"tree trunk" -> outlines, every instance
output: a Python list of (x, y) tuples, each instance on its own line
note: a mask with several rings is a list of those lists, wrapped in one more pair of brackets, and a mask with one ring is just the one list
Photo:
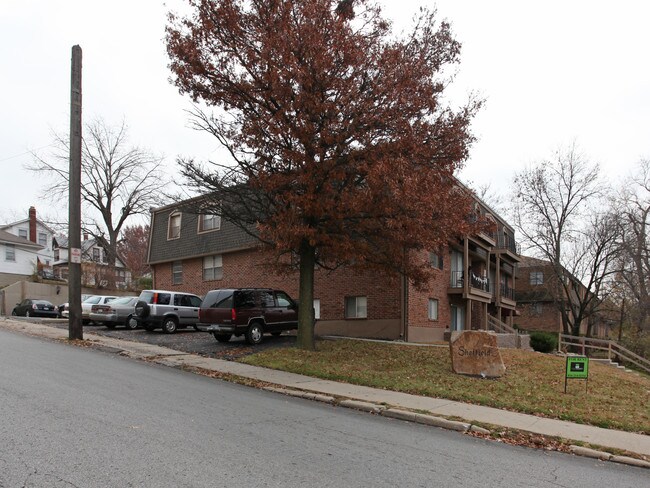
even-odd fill
[(314, 285), (315, 248), (306, 243), (301, 246), (300, 253), (299, 297), (298, 323), (297, 346), (302, 349), (311, 350), (315, 350), (314, 333), (314, 309), (313, 309)]

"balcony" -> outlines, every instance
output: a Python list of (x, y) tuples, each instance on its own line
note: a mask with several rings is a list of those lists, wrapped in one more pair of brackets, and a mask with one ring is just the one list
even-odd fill
[(515, 302), (515, 290), (506, 284), (501, 284), (500, 287), (500, 293), (501, 299), (506, 299)]
[(501, 234), (497, 236), (497, 249), (504, 250), (508, 251), (515, 255), (520, 255), (520, 247), (513, 237), (507, 234)]
[(451, 278), (448, 292), (454, 294), (462, 293), (464, 298), (470, 298), (488, 303), (492, 298), (492, 293), (489, 279), (478, 276), (470, 271), (467, 291), (464, 287), (465, 283), (464, 273), (461, 271), (451, 271)]

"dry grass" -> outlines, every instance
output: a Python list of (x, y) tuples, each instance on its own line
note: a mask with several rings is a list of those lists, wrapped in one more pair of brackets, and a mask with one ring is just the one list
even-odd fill
[(514, 350), (500, 350), (507, 370), (503, 377), (493, 380), (474, 378), (454, 374), (451, 370), (449, 349), (445, 347), (416, 347), (403, 345), (344, 340), (318, 342), (316, 351), (312, 352), (291, 348), (273, 349), (243, 358), (241, 362), (327, 379), (433, 397), (443, 398), (604, 427), (650, 434), (650, 379), (591, 362), (587, 392), (584, 380), (569, 380), (568, 393), (564, 393), (565, 359), (557, 356)]

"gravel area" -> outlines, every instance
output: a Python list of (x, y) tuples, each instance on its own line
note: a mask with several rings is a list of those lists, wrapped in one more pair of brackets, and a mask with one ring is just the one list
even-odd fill
[[(221, 343), (216, 340), (211, 333), (195, 331), (192, 327), (185, 329), (179, 329), (175, 334), (165, 334), (159, 330), (148, 332), (142, 329), (130, 330), (120, 327), (109, 329), (105, 326), (87, 325), (84, 328), (84, 333), (91, 333), (121, 339), (142, 342), (208, 357), (229, 360), (234, 360), (269, 348), (288, 347), (295, 344), (295, 334), (286, 332), (277, 337), (266, 334), (262, 343), (256, 346), (249, 346), (243, 337), (233, 337), (229, 343)], [(49, 324), (59, 328), (68, 328), (67, 321), (56, 324)]]

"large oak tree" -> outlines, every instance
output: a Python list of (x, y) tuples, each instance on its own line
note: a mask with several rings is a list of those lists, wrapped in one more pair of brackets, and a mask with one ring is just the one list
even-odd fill
[[(166, 39), (174, 84), (204, 108), (193, 110), (195, 127), (212, 133), (229, 154), (231, 160), (209, 163), (181, 160), (182, 170), (192, 187), (207, 196), (202, 208), (219, 211), (223, 217), (252, 232), (279, 257), (291, 253), (297, 256), (300, 280), (300, 303), (312, 304), (315, 265), (331, 268), (347, 266), (403, 273), (418, 285), (425, 282), (432, 270), (413, 257), (413, 251), (441, 248), (452, 238), (470, 232), (470, 192), (456, 183), (454, 175), (466, 158), (472, 139), (468, 125), (481, 102), (473, 99), (458, 109), (449, 108), (442, 95), (459, 60), (460, 44), (453, 38), (449, 23), (436, 20), (435, 12), (421, 9), (409, 31), (397, 36), (377, 5), (369, 0), (188, 0), (192, 12), (186, 16), (170, 15)], [(313, 310), (307, 305), (299, 309), (298, 346), (313, 349)]]

